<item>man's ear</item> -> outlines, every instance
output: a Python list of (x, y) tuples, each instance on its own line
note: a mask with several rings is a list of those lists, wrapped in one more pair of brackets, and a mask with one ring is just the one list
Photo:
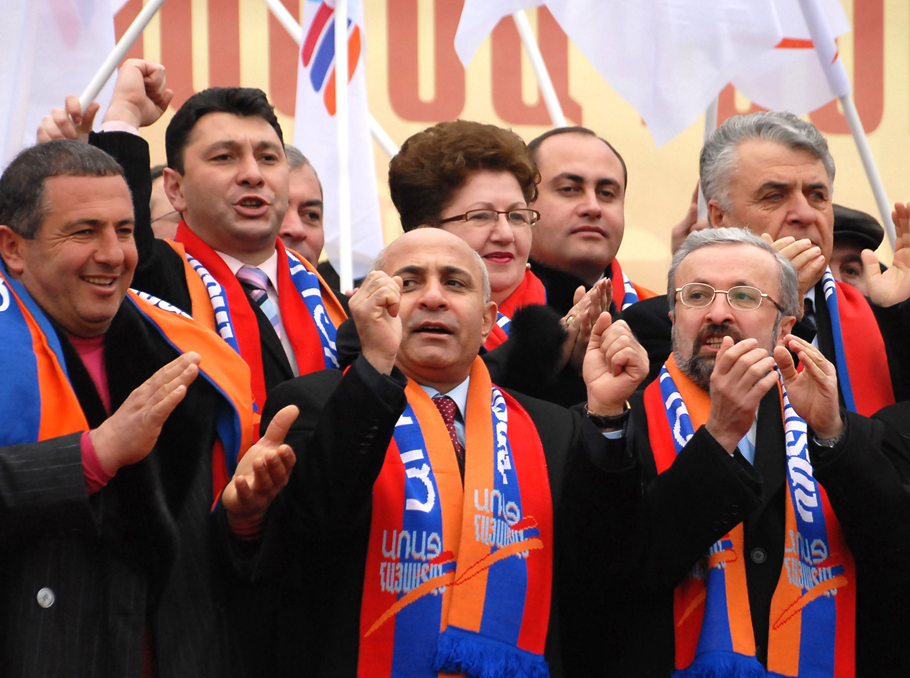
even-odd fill
[(797, 318), (793, 316), (784, 315), (779, 324), (778, 333), (776, 339), (776, 345), (783, 345), (783, 341), (786, 335), (790, 334)]
[(708, 210), (709, 226), (716, 228), (725, 227), (730, 225), (726, 223), (725, 217), (726, 213), (720, 206), (717, 200), (713, 199), (708, 202)]
[(485, 304), (483, 313), (484, 315), (482, 329), (482, 344), (485, 344), (491, 332), (498, 315), (498, 309), (495, 302), (490, 301)]
[(164, 190), (171, 204), (175, 210), (182, 213), (186, 212), (186, 203), (183, 191), (183, 175), (168, 167), (166, 167), (163, 172)]
[(5, 225), (0, 225), (0, 255), (13, 276), (17, 278), (21, 275), (24, 269), (24, 244), (25, 238), (14, 231), (9, 227)]

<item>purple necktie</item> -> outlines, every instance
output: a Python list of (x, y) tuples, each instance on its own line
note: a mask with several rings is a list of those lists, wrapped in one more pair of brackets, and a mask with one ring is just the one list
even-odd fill
[(282, 335), (280, 317), (276, 307), (268, 296), (267, 291), (270, 282), (266, 273), (260, 269), (255, 267), (244, 265), (238, 271), (236, 276), (241, 283), (249, 292), (250, 296), (263, 312), (271, 323), (280, 339)]

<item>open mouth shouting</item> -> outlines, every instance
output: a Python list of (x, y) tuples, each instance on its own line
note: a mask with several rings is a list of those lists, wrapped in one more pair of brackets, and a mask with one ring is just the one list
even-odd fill
[(255, 195), (245, 195), (234, 203), (235, 210), (242, 215), (253, 218), (262, 216), (267, 212), (270, 205), (266, 200), (259, 196)]

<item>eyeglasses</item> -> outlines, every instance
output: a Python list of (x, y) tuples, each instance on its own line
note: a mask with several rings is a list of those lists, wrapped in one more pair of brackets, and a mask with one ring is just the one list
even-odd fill
[(499, 215), (506, 215), (509, 225), (513, 227), (529, 226), (534, 224), (540, 219), (540, 213), (534, 209), (526, 208), (518, 208), (510, 210), (502, 211), (490, 209), (483, 209), (469, 210), (463, 214), (443, 219), (438, 222), (442, 224), (457, 221), (464, 221), (471, 225), (482, 227), (491, 227), (498, 221)]
[(702, 283), (689, 283), (679, 288), (675, 288), (680, 300), (685, 306), (692, 308), (705, 308), (711, 305), (718, 293), (727, 295), (728, 304), (736, 310), (749, 311), (758, 309), (766, 298), (781, 311), (784, 311), (779, 304), (767, 294), (763, 293), (757, 288), (750, 286), (735, 286), (727, 290), (715, 290), (712, 286)]
[(151, 219), (150, 223), (154, 223), (158, 221), (163, 219), (167, 219), (170, 221), (175, 221), (176, 224), (183, 216), (178, 216), (176, 220), (167, 218), (171, 217), (176, 214), (179, 215), (181, 214), (177, 210), (173, 210), (158, 217)]

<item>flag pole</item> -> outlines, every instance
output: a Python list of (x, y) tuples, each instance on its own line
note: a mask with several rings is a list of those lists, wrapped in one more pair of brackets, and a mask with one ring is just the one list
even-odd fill
[[(296, 43), (301, 47), (303, 42), (303, 32), (302, 28), (280, 0), (264, 0), (266, 5)], [(371, 133), (374, 139), (390, 158), (396, 156), (399, 149), (392, 139), (370, 113), (369, 116), (369, 125)]]
[(529, 57), (543, 98), (552, 122), (555, 127), (566, 127), (567, 123), (549, 74), (538, 45), (524, 10), (519, 10), (511, 15), (514, 21), (523, 45)]
[(166, 0), (149, 0), (126, 31), (83, 92), (80, 98), (80, 106), (83, 111), (93, 102), (112, 75), (123, 58), (141, 34), (144, 29)]
[(342, 291), (353, 289), (353, 274), (350, 194), (350, 174), (348, 88), (348, 9), (347, 0), (336, 0), (334, 22), (335, 62), (335, 89), (338, 167), (338, 205), (339, 229), (340, 285)]
[[(715, 97), (707, 109), (705, 114), (703, 138), (704, 142), (706, 142), (717, 126), (718, 108), (718, 97)], [(698, 193), (697, 222), (707, 218), (708, 214), (707, 202), (701, 186), (699, 182)]]
[(838, 97), (872, 189), (882, 220), (885, 231), (893, 248), (896, 240), (894, 225), (891, 216), (891, 208), (867, 138), (852, 98), (850, 85), (833, 35), (824, 14), (815, 0), (798, 0), (809, 30), (815, 50), (818, 55), (830, 87)]

